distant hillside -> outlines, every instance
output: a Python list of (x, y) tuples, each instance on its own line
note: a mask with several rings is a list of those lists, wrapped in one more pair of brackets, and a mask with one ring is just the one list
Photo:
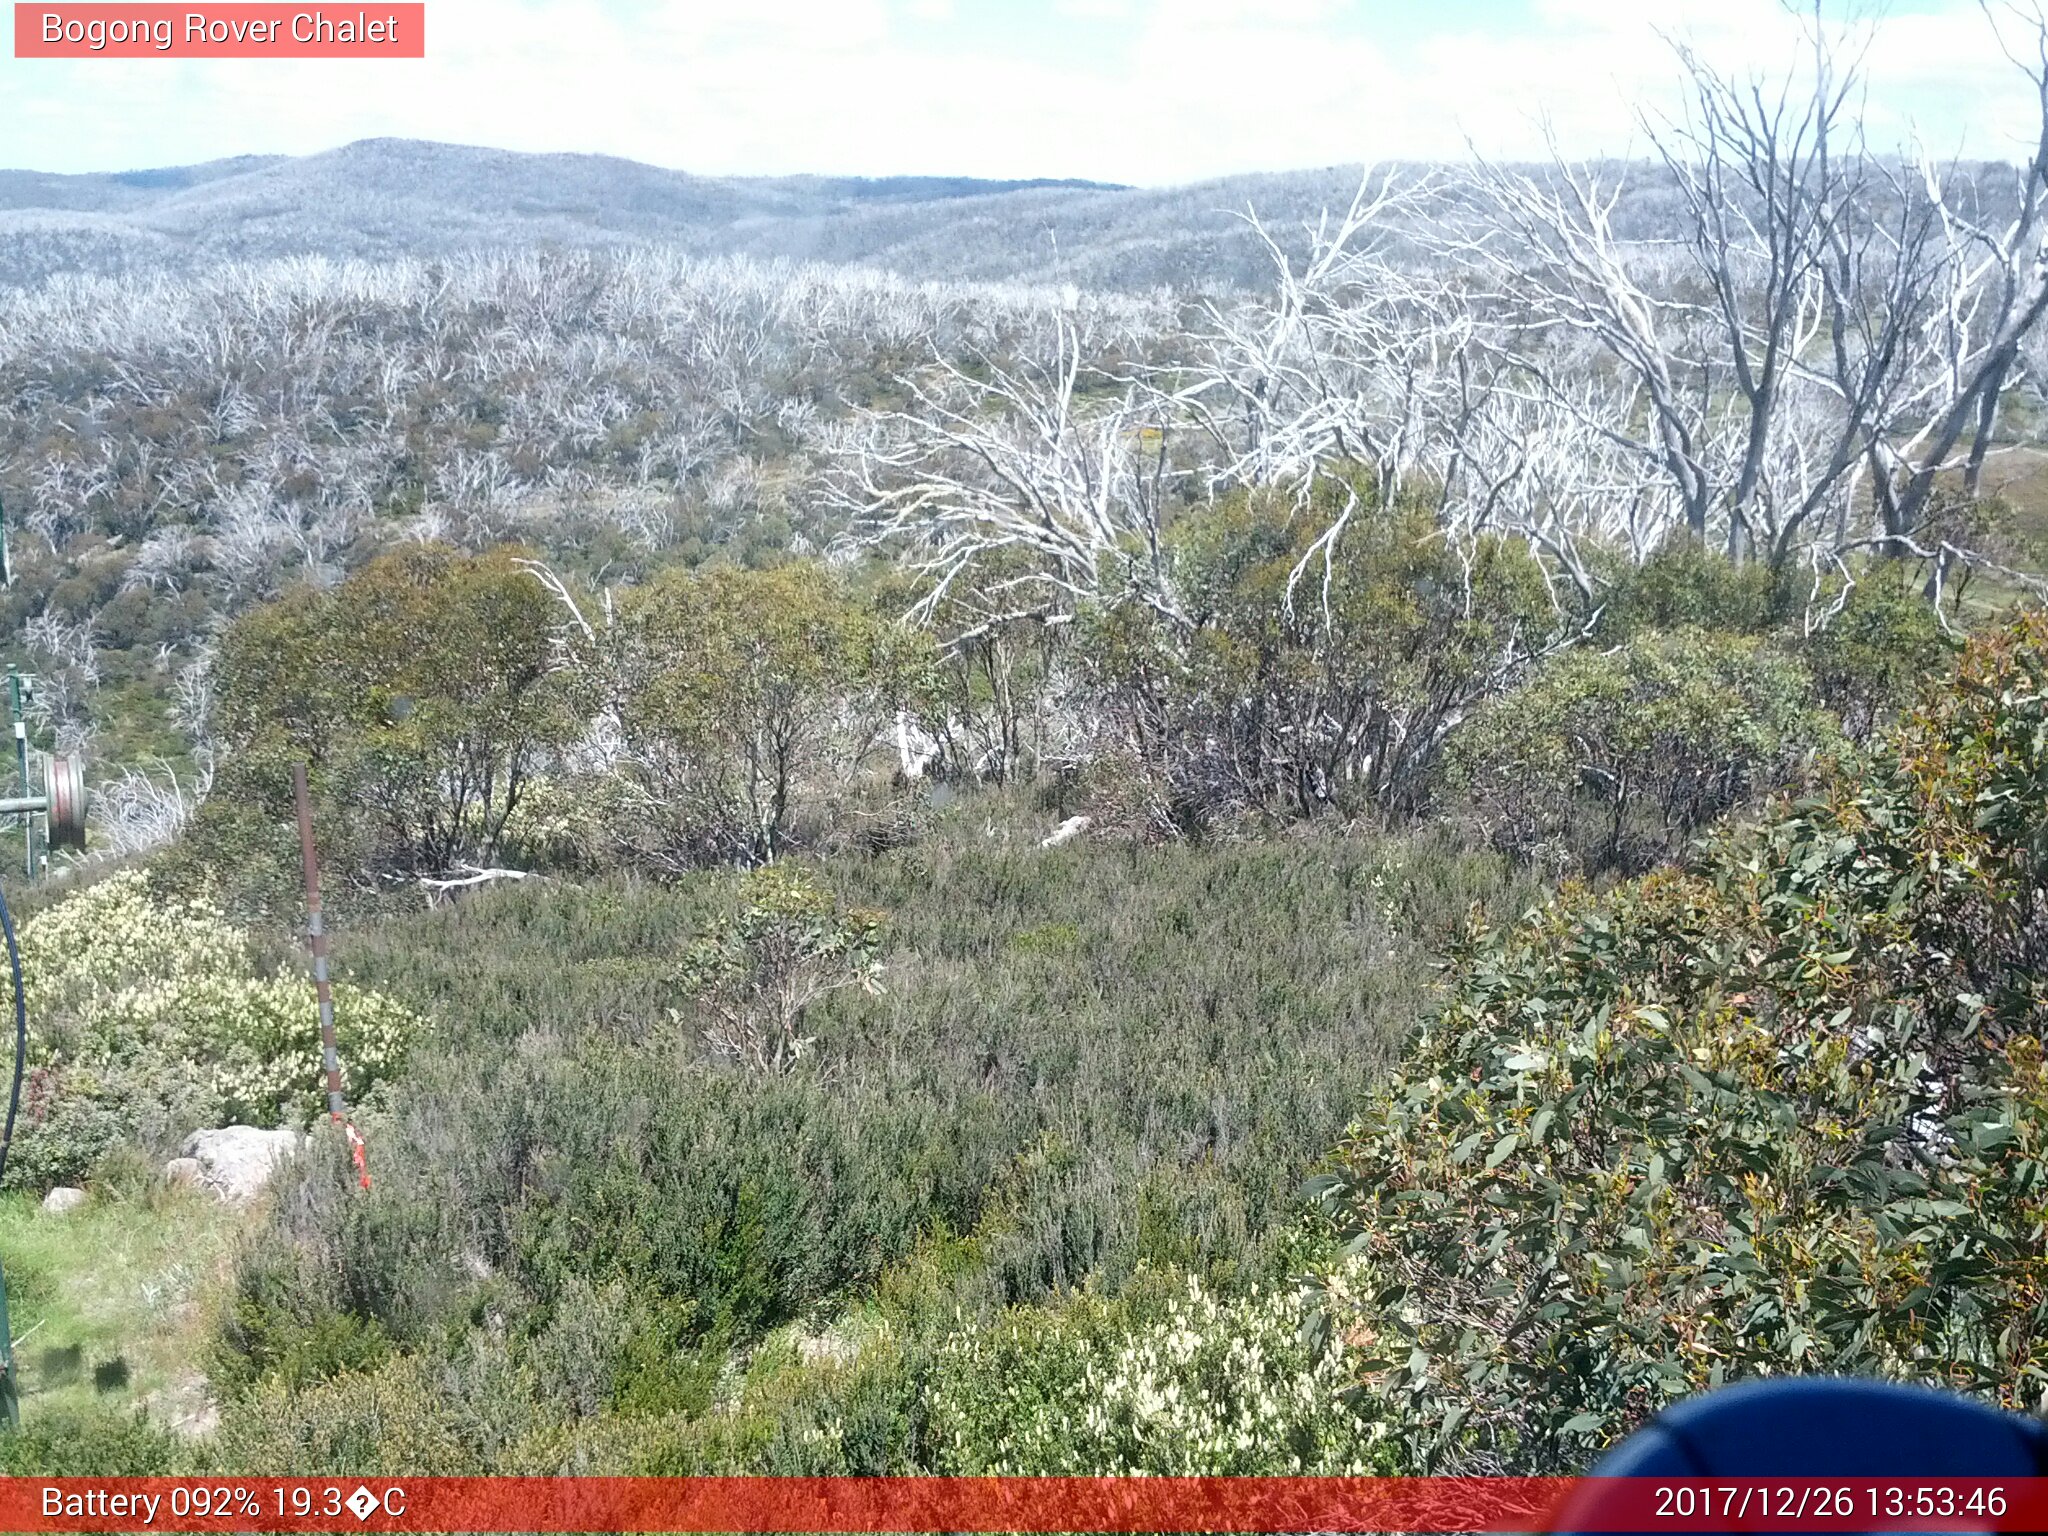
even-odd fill
[[(0, 283), (31, 284), (64, 271), (110, 272), (308, 253), (371, 257), (551, 243), (579, 246), (631, 242), (674, 244), (699, 252), (738, 250), (797, 255), (844, 248), (850, 259), (889, 259), (876, 243), (927, 239), (957, 219), (950, 207), (983, 210), (1069, 197), (1116, 197), (1124, 189), (1072, 180), (995, 181), (925, 176), (741, 178), (703, 177), (595, 155), (538, 155), (387, 138), (304, 157), (245, 157), (192, 166), (75, 176), (0, 170)], [(865, 237), (838, 233), (877, 213), (893, 214)], [(1003, 218), (987, 212), (966, 212), (969, 223)]]
[[(1356, 165), (1239, 176), (1173, 188), (1142, 189), (1076, 180), (995, 181), (956, 177), (705, 177), (606, 156), (520, 153), (409, 140), (376, 139), (305, 157), (244, 157), (191, 166), (74, 176), (0, 170), (0, 284), (31, 285), (63, 272), (116, 273), (305, 254), (372, 258), (551, 245), (581, 247), (648, 242), (699, 255), (734, 254), (887, 268), (914, 278), (1063, 283), (1106, 290), (1215, 290), (1265, 286), (1271, 259), (1242, 217), (1251, 208), (1287, 244), (1299, 244), (1301, 227), (1348, 203), (1361, 173)], [(1667, 171), (1648, 164), (1604, 169), (1631, 178), (1616, 224), (1626, 238), (1672, 235), (1678, 202)]]
[(310, 253), (370, 257), (551, 244), (578, 246), (652, 242), (703, 254), (731, 253), (885, 267), (916, 277), (1067, 282), (1112, 289), (1233, 287), (1263, 281), (1267, 259), (1239, 216), (1250, 205), (1285, 227), (1349, 198), (1358, 170), (1343, 168), (1242, 177), (1172, 189), (1147, 190), (1074, 180), (989, 181), (949, 176), (708, 178), (605, 156), (521, 153), (385, 138), (305, 157), (244, 157), (191, 166), (74, 176), (0, 170), (0, 284), (30, 285), (62, 272), (113, 273)]

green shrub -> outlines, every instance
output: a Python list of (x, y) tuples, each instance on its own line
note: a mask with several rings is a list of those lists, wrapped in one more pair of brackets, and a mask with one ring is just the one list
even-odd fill
[(1063, 757), (1069, 745), (1061, 716), (1071, 672), (1066, 624), (1042, 614), (1020, 610), (1013, 597), (1018, 579), (1031, 580), (1035, 563), (1029, 551), (1016, 548), (987, 554), (936, 592), (925, 577), (898, 567), (883, 573), (875, 582), (874, 601), (878, 611), (893, 616), (916, 612), (937, 643), (912, 702), (934, 755), (923, 771), (928, 778), (959, 781), (1028, 782)]
[(728, 1470), (802, 1476), (869, 1476), (924, 1471), (929, 1356), (922, 1342), (906, 1337), (893, 1328), (855, 1314), (817, 1335), (795, 1327), (767, 1340), (753, 1355), (734, 1401), (706, 1423), (705, 1445), (722, 1449)]
[(1679, 538), (1641, 564), (1618, 571), (1604, 593), (1599, 622), (1601, 636), (1618, 642), (1648, 631), (1699, 629), (1759, 637), (1795, 621), (1806, 592), (1791, 568), (1760, 561), (1735, 563), (1719, 552), (1689, 538)]
[(1691, 630), (1637, 635), (1612, 650), (1575, 649), (1548, 661), (1524, 686), (1486, 706), (1450, 743), (1446, 778), (1457, 813), (1473, 817), (1496, 844), (1520, 855), (1562, 864), (1643, 866), (1677, 852), (1704, 825), (1741, 802), (1785, 784), (1833, 732), (1800, 668), (1753, 639)]
[(518, 1465), (522, 1471), (590, 1475), (690, 1476), (705, 1475), (848, 1476), (901, 1475), (923, 1471), (924, 1377), (906, 1344), (887, 1334), (871, 1338), (851, 1358), (798, 1360), (785, 1339), (757, 1350), (730, 1402), (652, 1415), (603, 1411), (537, 1435), (520, 1446)]
[(592, 711), (616, 720), (623, 750), (622, 780), (630, 792), (634, 818), (620, 829), (623, 844), (645, 863), (672, 872), (707, 863), (767, 863), (783, 850), (798, 813), (843, 793), (898, 713), (918, 703), (932, 663), (928, 636), (880, 617), (849, 594), (833, 574), (816, 564), (794, 563), (766, 571), (670, 571), (624, 597), (617, 616), (597, 640)]
[(1322, 1188), (1361, 1249), (1371, 1282), (1330, 1301), (1333, 1322), (1377, 1357), (1362, 1378), (1398, 1424), (1414, 1464), (1566, 1472), (1672, 1399), (1736, 1376), (1823, 1370), (1944, 1382), (2031, 1411), (2048, 1397), (2048, 1266), (2039, 1241), (2048, 1212), (2048, 1086), (2039, 1038), (2048, 1007), (2048, 917), (2038, 897), (2048, 865), (2048, 618), (2037, 614), (1973, 647), (1952, 684), (1900, 728), (1863, 776), (1837, 768), (1810, 797), (1720, 841), (1700, 874), (1658, 873), (1597, 899), (1575, 892), (1467, 958), (1455, 1002), (1425, 1029), (1401, 1077), (1371, 1101)]
[(31, 1404), (18, 1428), (0, 1431), (0, 1475), (15, 1477), (133, 1477), (162, 1476), (187, 1470), (190, 1458), (173, 1434), (136, 1411), (41, 1409)]
[[(1468, 709), (1506, 684), (1555, 622), (1539, 567), (1521, 544), (1483, 538), (1466, 558), (1449, 546), (1426, 511), (1385, 505), (1362, 483), (1346, 525), (1344, 491), (1326, 482), (1306, 508), (1279, 493), (1239, 494), (1185, 515), (1172, 528), (1168, 547), (1185, 616), (1178, 621), (1135, 599), (1082, 613), (1078, 644), (1086, 680), (1113, 729), (1103, 748), (1110, 778), (1130, 780), (1116, 756), (1127, 752), (1163, 823), (1189, 831), (1230, 812), (1274, 810), (1290, 815), (1412, 805), (1445, 740)], [(1327, 567), (1317, 541), (1333, 538)]]
[(226, 1407), (209, 1456), (222, 1470), (279, 1476), (387, 1474), (413, 1476), (459, 1475), (484, 1471), (463, 1433), (465, 1417), (478, 1405), (461, 1401), (447, 1375), (422, 1358), (396, 1357), (368, 1370), (352, 1371), (308, 1384), (276, 1379)]
[(814, 1002), (840, 988), (856, 985), (872, 993), (879, 990), (881, 914), (861, 909), (842, 911), (836, 897), (813, 878), (785, 865), (752, 872), (740, 886), (738, 910), (684, 952), (681, 976), (705, 1019), (705, 1037), (713, 1050), (756, 1071), (779, 1072), (791, 1070), (815, 1042), (802, 1032), (805, 1015)]
[(1843, 596), (1841, 608), (1805, 639), (1801, 654), (1825, 703), (1839, 715), (1849, 737), (1864, 742), (1897, 712), (1911, 704), (1928, 681), (1953, 657), (1958, 643), (1945, 634), (1932, 605), (1902, 580), (1902, 573), (1886, 563), (1869, 571)]
[(224, 884), (274, 899), (280, 877), (296, 867), (290, 765), (307, 761), (323, 851), (331, 867), (384, 874), (439, 873), (462, 859), (496, 863), (513, 819), (539, 775), (580, 730), (555, 645), (562, 614), (555, 598), (520, 564), (525, 552), (511, 546), (472, 556), (439, 545), (417, 545), (380, 556), (333, 590), (297, 589), (238, 618), (222, 637), (216, 669), (216, 713), (226, 757), (212, 794), (201, 808), (193, 856)]
[(960, 1333), (939, 1349), (929, 1403), (932, 1457), (943, 1470), (962, 1475), (1366, 1475), (1393, 1470), (1379, 1429), (1353, 1407), (1351, 1364), (1344, 1349), (1306, 1341), (1304, 1300), (1296, 1293), (1274, 1291), (1221, 1299), (1190, 1278), (1134, 1288), (1115, 1301), (1083, 1293), (1051, 1306), (1013, 1310), (997, 1326)]
[(429, 1200), (395, 1197), (391, 1185), (410, 1173), (386, 1133), (392, 1128), (389, 1113), (374, 1108), (362, 1118), (376, 1180), (371, 1192), (359, 1189), (343, 1135), (327, 1121), (316, 1122), (304, 1152), (273, 1174), (269, 1223), (236, 1249), (230, 1285), (220, 1307), (207, 1370), (213, 1389), (225, 1398), (237, 1398), (266, 1383), (305, 1386), (345, 1373), (372, 1369), (406, 1348), (445, 1340), (458, 1318), (471, 1322), (507, 1305), (503, 1289), (477, 1277), (484, 1270), (471, 1226)]
[[(233, 1347), (218, 1352), (213, 1373), (215, 1388), (227, 1393), (264, 1381), (298, 1388), (348, 1373), (373, 1369), (391, 1354), (390, 1340), (379, 1322), (323, 1305), (318, 1292), (299, 1289), (292, 1275), (284, 1286), (248, 1278), (252, 1272), (244, 1266), (243, 1281), (222, 1326)], [(273, 1278), (259, 1269), (253, 1273)]]
[[(303, 1122), (325, 1104), (318, 1017), (311, 981), (258, 977), (248, 938), (206, 901), (157, 899), (140, 871), (110, 876), (24, 921), (20, 932), (31, 1035), (22, 1127), (8, 1164), (9, 1183), (39, 1187), (82, 1176), (101, 1155), (126, 1138), (139, 1137), (158, 1150), (196, 1128), (239, 1122), (272, 1125), (285, 1118)], [(377, 993), (342, 984), (334, 992), (347, 1087), (358, 1101), (391, 1073), (420, 1027), (415, 1016)], [(11, 979), (0, 985), (0, 1007), (12, 1008)]]

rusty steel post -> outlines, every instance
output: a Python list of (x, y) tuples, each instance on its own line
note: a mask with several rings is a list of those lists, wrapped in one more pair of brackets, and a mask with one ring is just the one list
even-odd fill
[(345, 1114), (329, 977), (327, 943), (323, 922), (318, 867), (313, 834), (310, 797), (305, 764), (294, 763), (292, 773), (308, 907), (308, 932), (318, 1004), (330, 1116), (338, 1123), (344, 1120)]

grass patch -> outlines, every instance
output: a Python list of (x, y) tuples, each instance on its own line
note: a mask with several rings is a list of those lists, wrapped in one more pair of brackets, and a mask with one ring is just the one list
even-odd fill
[(65, 1216), (46, 1214), (31, 1194), (0, 1196), (0, 1266), (4, 1266), (25, 1426), (43, 1415), (141, 1408), (168, 1425), (202, 1412), (206, 1389), (194, 1363), (203, 1358), (212, 1318), (210, 1305), (246, 1217), (207, 1196), (160, 1190), (146, 1197), (120, 1198), (99, 1191), (88, 1205)]

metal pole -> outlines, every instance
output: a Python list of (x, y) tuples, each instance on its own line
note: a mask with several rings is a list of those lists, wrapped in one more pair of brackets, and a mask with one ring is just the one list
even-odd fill
[[(11, 711), (18, 763), (21, 796), (27, 799), (32, 793), (29, 774), (21, 676), (18, 671), (10, 666), (9, 677)], [(4, 505), (0, 505), (0, 585), (13, 586), (14, 570), (8, 544), (8, 531)], [(25, 875), (32, 882), (36, 874), (32, 820), (23, 818)]]
[[(21, 677), (17, 670), (10, 669), (9, 676), (13, 730), (17, 754), (21, 795), (25, 800), (32, 795), (29, 773), (26, 724), (24, 718)], [(25, 876), (32, 881), (35, 874), (33, 823), (30, 818), (23, 818)]]
[(328, 968), (328, 951), (324, 928), (306, 768), (303, 763), (294, 763), (292, 772), (309, 916), (308, 930), (318, 1005), (330, 1117), (337, 1123), (343, 1122), (345, 1115)]

